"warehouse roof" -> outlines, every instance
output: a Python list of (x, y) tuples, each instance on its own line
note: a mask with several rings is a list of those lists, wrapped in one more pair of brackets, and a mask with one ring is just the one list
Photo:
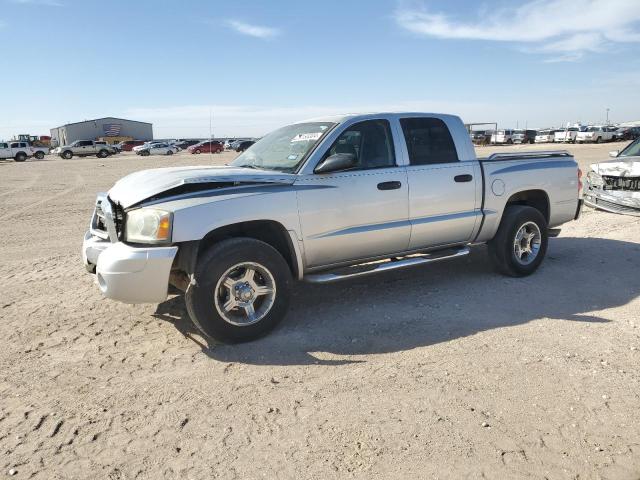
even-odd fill
[(93, 122), (104, 120), (117, 120), (135, 123), (145, 124), (148, 125), (152, 125), (152, 124), (148, 122), (144, 122), (133, 120), (125, 119), (114, 117), (100, 117), (102, 118), (84, 120), (79, 122), (74, 122), (65, 124), (54, 128), (59, 128), (77, 124)]

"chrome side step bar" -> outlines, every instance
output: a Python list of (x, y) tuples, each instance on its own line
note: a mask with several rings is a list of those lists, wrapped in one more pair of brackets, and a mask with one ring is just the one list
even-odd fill
[(431, 253), (419, 254), (398, 258), (394, 258), (378, 262), (366, 263), (338, 269), (332, 271), (306, 275), (302, 280), (312, 283), (327, 283), (354, 278), (376, 273), (425, 264), (447, 259), (464, 256), (471, 252), (467, 246), (458, 248), (436, 251)]

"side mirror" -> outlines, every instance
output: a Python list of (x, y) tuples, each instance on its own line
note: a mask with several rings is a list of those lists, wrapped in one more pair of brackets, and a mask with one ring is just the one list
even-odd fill
[(328, 157), (317, 166), (314, 173), (326, 173), (353, 168), (356, 164), (356, 156), (351, 153), (338, 153)]
[(616, 150), (614, 151), (610, 151), (609, 154), (610, 157), (615, 158), (618, 156), (619, 152), (620, 151)]

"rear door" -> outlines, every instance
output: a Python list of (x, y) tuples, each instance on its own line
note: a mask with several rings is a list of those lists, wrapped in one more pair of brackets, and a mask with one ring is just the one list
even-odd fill
[(400, 156), (389, 119), (382, 118), (361, 121), (346, 127), (322, 155), (320, 162), (331, 155), (339, 153), (355, 155), (356, 166), (346, 170), (327, 173), (311, 173), (303, 175), (296, 182), (299, 213), (304, 244), (306, 263), (308, 267), (328, 266), (337, 263), (388, 255), (406, 250), (409, 242), (410, 226), (408, 220), (408, 188), (405, 168), (398, 160)]
[(456, 147), (448, 127), (442, 119), (429, 117), (400, 118), (401, 129), (404, 135), (409, 161), (407, 172), (409, 187), (409, 214), (411, 229), (409, 249), (418, 249), (448, 244), (463, 243), (470, 240), (475, 226), (481, 215), (476, 193), (481, 186), (482, 179), (478, 162), (468, 160), (460, 161)]

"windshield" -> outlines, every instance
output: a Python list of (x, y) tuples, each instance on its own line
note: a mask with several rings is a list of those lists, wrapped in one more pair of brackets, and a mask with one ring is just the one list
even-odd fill
[(551, 131), (548, 130), (538, 131), (538, 136), (547, 136), (551, 134)]
[(599, 130), (599, 127), (589, 127), (585, 130), (588, 132), (594, 132)]
[(290, 125), (279, 129), (267, 135), (257, 142), (232, 162), (232, 166), (264, 169), (294, 172), (316, 144), (335, 124), (327, 122), (311, 122)]
[(629, 145), (619, 153), (618, 157), (625, 157), (640, 156), (640, 139), (637, 139)]

